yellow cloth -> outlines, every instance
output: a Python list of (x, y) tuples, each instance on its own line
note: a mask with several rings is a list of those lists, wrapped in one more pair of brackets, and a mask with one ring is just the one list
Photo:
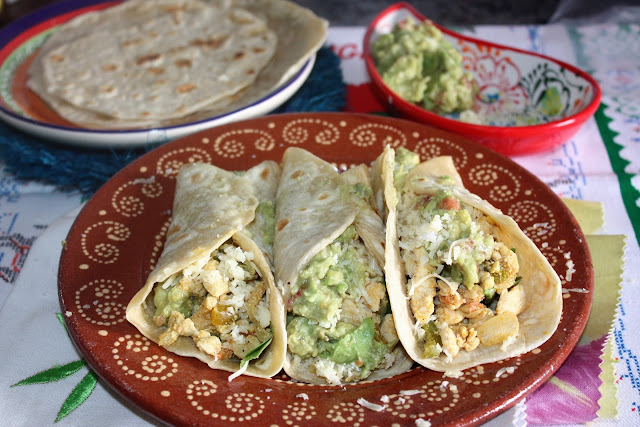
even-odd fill
[(607, 341), (603, 350), (600, 377), (602, 383), (599, 389), (602, 395), (598, 403), (600, 408), (596, 415), (601, 418), (616, 418), (618, 410), (617, 386), (615, 380), (615, 360), (613, 356), (613, 343), (611, 337), (618, 304), (624, 262), (625, 236), (621, 235), (592, 235), (604, 225), (603, 204), (598, 202), (590, 202), (568, 199), (563, 199), (576, 218), (586, 236), (594, 267), (594, 288), (592, 310), (579, 344), (585, 344), (607, 335)]

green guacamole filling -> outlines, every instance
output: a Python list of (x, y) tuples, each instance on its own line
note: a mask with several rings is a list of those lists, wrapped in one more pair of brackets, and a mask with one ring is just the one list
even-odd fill
[(394, 168), (394, 185), (398, 191), (403, 188), (406, 180), (406, 177), (410, 170), (419, 164), (420, 160), (418, 154), (401, 147), (396, 150)]
[(472, 108), (477, 90), (472, 74), (463, 70), (461, 54), (444, 37), (441, 31), (428, 21), (417, 23), (411, 18), (395, 26), (391, 33), (381, 35), (372, 45), (372, 55), (376, 66), (386, 84), (403, 99), (420, 105), (428, 110), (443, 114), (467, 110)]
[(257, 206), (254, 220), (256, 229), (262, 233), (262, 239), (264, 243), (273, 247), (275, 230), (275, 207), (273, 201), (266, 201), (261, 203)]
[(156, 285), (153, 299), (156, 310), (154, 314), (154, 319), (162, 318), (166, 322), (169, 318), (172, 312), (177, 311), (186, 317), (190, 317), (197, 310), (201, 303), (202, 298), (199, 298), (184, 290), (176, 286), (170, 286), (165, 289), (162, 285), (167, 282), (170, 278), (160, 284)]
[[(360, 378), (365, 378), (384, 361), (386, 355), (395, 343), (387, 344), (376, 338), (377, 326), (371, 317), (366, 318), (358, 325), (339, 320), (344, 301), (348, 298), (355, 300), (365, 292), (364, 286), (368, 278), (367, 267), (357, 253), (353, 243), (360, 238), (352, 224), (337, 239), (314, 256), (301, 272), (292, 292), (295, 296), (290, 304), (287, 327), (289, 351), (302, 358), (314, 358), (327, 359), (338, 364), (355, 364), (359, 369)], [(388, 302), (386, 295), (380, 305), (380, 313), (388, 308)]]

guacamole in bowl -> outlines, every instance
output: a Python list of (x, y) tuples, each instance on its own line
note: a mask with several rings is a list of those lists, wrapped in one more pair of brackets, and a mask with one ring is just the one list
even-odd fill
[(443, 36), (442, 32), (429, 21), (418, 22), (410, 18), (395, 25), (392, 32), (382, 35), (373, 42), (371, 53), (376, 67), (385, 83), (403, 99), (420, 105), (427, 110), (440, 114), (459, 113), (471, 109), (478, 90), (473, 75), (463, 69), (461, 54)]

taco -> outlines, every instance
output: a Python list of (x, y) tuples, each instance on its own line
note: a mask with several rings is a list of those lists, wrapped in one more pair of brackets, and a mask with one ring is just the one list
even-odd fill
[(408, 370), (413, 364), (399, 344), (389, 304), (383, 273), (384, 251), (384, 228), (372, 197), (367, 168), (362, 165), (340, 175), (330, 164), (308, 152), (298, 148), (290, 148), (283, 154), (282, 175), (277, 195), (274, 252), (277, 283), (282, 290), (287, 313), (287, 350), (284, 369), (293, 379), (316, 384), (335, 384), (388, 377)]
[(269, 260), (273, 236), (273, 205), (280, 169), (276, 163), (267, 161), (242, 174), (229, 172), (208, 164), (187, 164), (180, 169), (177, 179), (172, 217), (163, 251), (144, 286), (132, 299), (127, 307), (126, 318), (146, 337), (172, 352), (184, 356), (196, 357), (213, 368), (234, 372), (231, 379), (242, 373), (259, 377), (271, 377), (280, 371), (283, 364), (286, 339), (282, 299), (275, 286)]
[(488, 203), (465, 189), (450, 157), (439, 157), (419, 164), (418, 155), (402, 148), (397, 151), (387, 147), (376, 164), (383, 177), (387, 213), (386, 256), (387, 287), (399, 337), (406, 350), (413, 360), (430, 369), (438, 371), (456, 371), (522, 354), (542, 345), (557, 330), (562, 310), (561, 285), (558, 276), (543, 255), (512, 219)]

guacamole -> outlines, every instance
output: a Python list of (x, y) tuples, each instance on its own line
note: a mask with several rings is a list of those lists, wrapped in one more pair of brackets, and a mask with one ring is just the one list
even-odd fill
[(256, 229), (260, 230), (262, 241), (269, 246), (273, 246), (275, 230), (275, 207), (273, 201), (266, 201), (261, 203), (257, 206), (254, 220)]
[(473, 105), (477, 90), (477, 86), (471, 73), (463, 71), (462, 56), (443, 36), (441, 31), (428, 21), (417, 23), (411, 18), (396, 25), (391, 33), (381, 35), (372, 45), (372, 56), (375, 64), (385, 83), (403, 99), (417, 104), (428, 110), (441, 114), (445, 114), (469, 110)]
[[(380, 335), (380, 323), (390, 306), (383, 283), (382, 272), (365, 248), (352, 224), (333, 242), (316, 254), (300, 273), (296, 284), (292, 288), (292, 297), (288, 304), (287, 337), (289, 352), (301, 358), (330, 361), (333, 365), (347, 365), (357, 371), (356, 377), (342, 378), (347, 381), (365, 378), (385, 361), (385, 357), (393, 348), (397, 341), (385, 342)], [(382, 288), (382, 295), (374, 302), (368, 287)]]
[(404, 186), (406, 177), (408, 173), (411, 169), (419, 164), (419, 155), (407, 149), (401, 147), (396, 150), (394, 169), (394, 185), (398, 191)]

